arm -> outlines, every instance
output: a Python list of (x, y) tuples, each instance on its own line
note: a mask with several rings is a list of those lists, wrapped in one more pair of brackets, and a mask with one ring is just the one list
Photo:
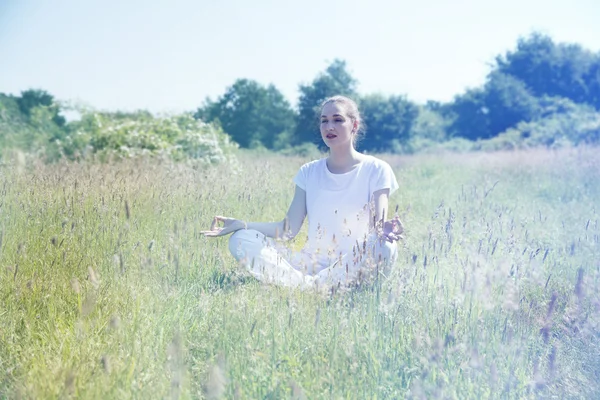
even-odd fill
[(282, 221), (266, 223), (258, 222), (248, 222), (246, 227), (249, 229), (253, 229), (262, 233), (266, 236), (278, 239), (290, 240), (294, 238), (300, 230), (307, 213), (306, 204), (306, 192), (298, 186), (296, 186), (294, 197), (291, 203), (285, 218)]
[(386, 217), (388, 217), (389, 189), (382, 189), (374, 192), (373, 194), (374, 204), (374, 208), (373, 210), (375, 215), (371, 215), (371, 224), (370, 228), (375, 229), (378, 223), (383, 223)]
[[(294, 238), (299, 231), (305, 218), (307, 213), (306, 204), (306, 194), (304, 190), (296, 186), (295, 194), (286, 216), (282, 221), (274, 222), (246, 222), (236, 219), (219, 216), (215, 217), (209, 231), (201, 231), (205, 236), (212, 237), (227, 235), (241, 229), (253, 229), (258, 231), (269, 237), (287, 240)], [(224, 225), (221, 227), (217, 226), (220, 221)]]
[(389, 195), (390, 190), (387, 189), (376, 190), (373, 194), (374, 204), (373, 214), (371, 216), (370, 228), (378, 233), (382, 237), (391, 242), (398, 240), (403, 238), (402, 234), (404, 230), (404, 226), (397, 215), (390, 219), (388, 211)]

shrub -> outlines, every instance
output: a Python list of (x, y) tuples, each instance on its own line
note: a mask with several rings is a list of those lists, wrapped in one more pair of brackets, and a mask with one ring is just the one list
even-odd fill
[(542, 145), (548, 147), (562, 147), (566, 145), (593, 144), (600, 142), (600, 114), (592, 108), (587, 106), (578, 105), (576, 109), (572, 111), (564, 113), (554, 113), (535, 121), (519, 123), (516, 127), (508, 130), (500, 135), (492, 141), (497, 143), (502, 142), (511, 142), (514, 147), (532, 147)]
[(146, 112), (127, 113), (110, 113), (88, 112), (83, 115), (81, 120), (71, 124), (67, 138), (62, 142), (61, 153), (71, 158), (80, 156), (84, 157), (93, 154), (103, 159), (114, 157), (121, 158), (129, 158), (147, 155), (168, 157), (179, 161), (189, 159), (196, 160), (210, 164), (226, 161), (233, 156), (233, 152), (237, 147), (218, 126), (194, 119), (190, 113), (164, 117), (155, 117)]

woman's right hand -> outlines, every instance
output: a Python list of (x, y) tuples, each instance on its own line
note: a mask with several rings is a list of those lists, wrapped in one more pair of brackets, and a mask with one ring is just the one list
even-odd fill
[[(238, 230), (246, 228), (246, 223), (240, 220), (235, 219), (221, 216), (215, 216), (212, 222), (210, 230), (199, 232), (208, 237), (214, 237), (223, 236), (234, 232)], [(222, 226), (218, 226), (221, 224), (222, 222)]]
[(404, 226), (399, 217), (396, 215), (393, 219), (383, 222), (379, 235), (384, 239), (392, 243), (399, 240), (404, 238), (402, 234), (404, 233)]

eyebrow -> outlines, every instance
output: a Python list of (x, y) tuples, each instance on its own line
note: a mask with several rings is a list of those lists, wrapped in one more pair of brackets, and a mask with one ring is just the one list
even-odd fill
[[(340, 117), (344, 118), (343, 115), (339, 114), (334, 114), (333, 117)], [(326, 115), (322, 115), (321, 118), (327, 118), (327, 116)]]

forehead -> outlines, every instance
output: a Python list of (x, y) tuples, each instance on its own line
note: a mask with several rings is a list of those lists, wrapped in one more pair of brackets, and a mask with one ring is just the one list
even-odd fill
[(345, 117), (347, 117), (346, 109), (344, 105), (340, 103), (334, 102), (329, 102), (331, 103), (327, 103), (322, 109), (321, 112), (321, 116), (327, 116), (329, 117), (335, 115), (341, 115)]

